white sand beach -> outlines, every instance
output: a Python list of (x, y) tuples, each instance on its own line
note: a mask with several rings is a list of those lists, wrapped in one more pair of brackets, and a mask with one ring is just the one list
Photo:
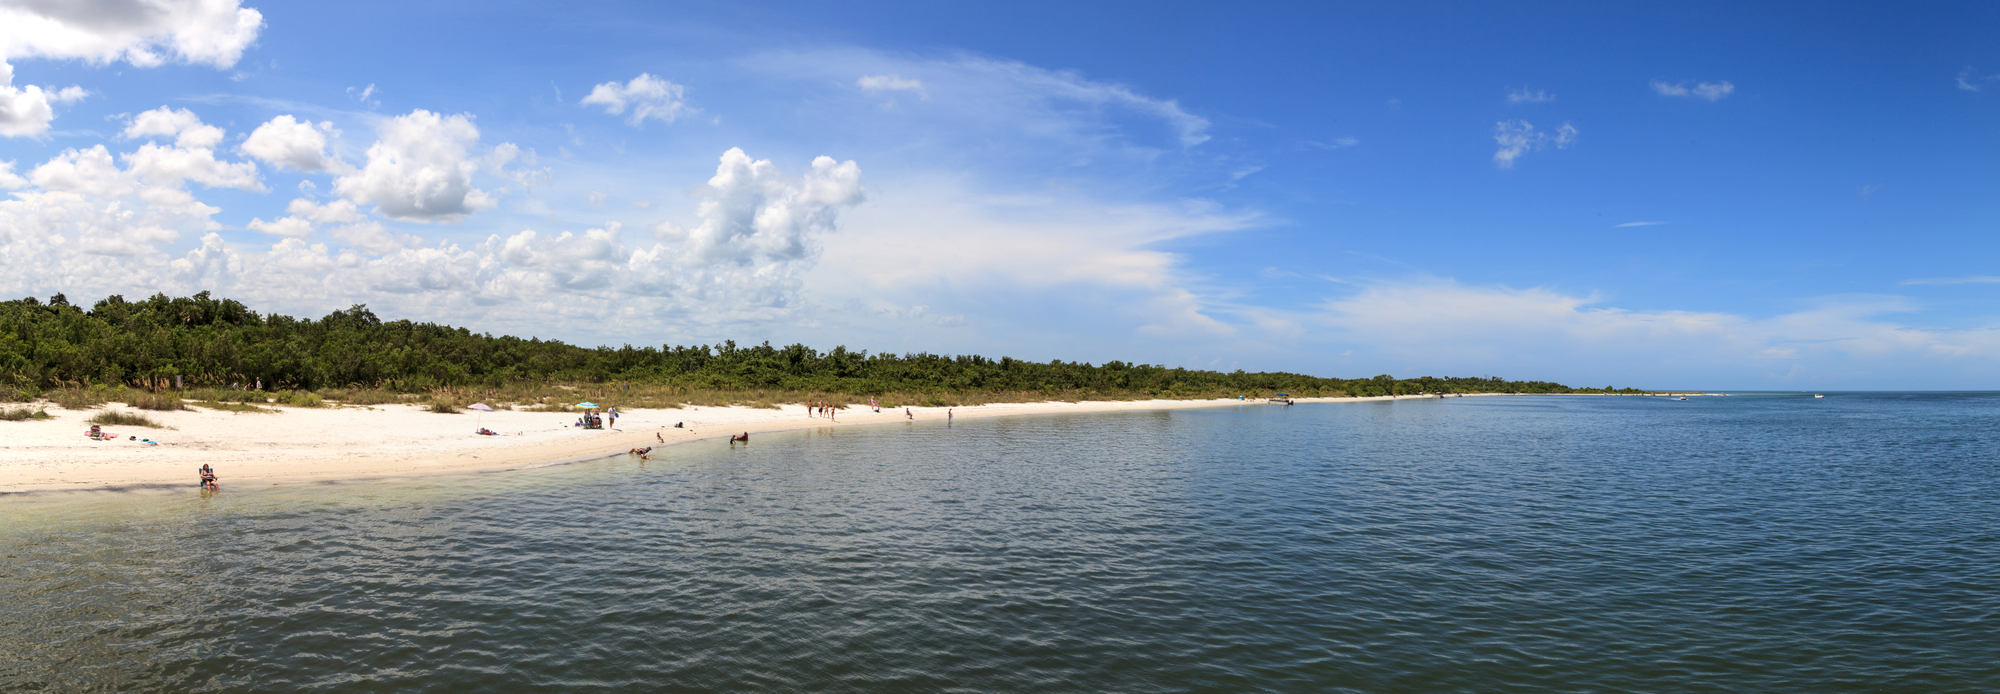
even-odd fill
[[(68, 410), (44, 404), (52, 419), (0, 423), (0, 493), (195, 485), (199, 465), (214, 467), (224, 489), (316, 482), (392, 478), (519, 469), (622, 454), (633, 448), (714, 439), (717, 446), (730, 435), (816, 428), (871, 426), (944, 421), (948, 408), (883, 409), (879, 414), (856, 406), (839, 412), (834, 419), (809, 417), (804, 407), (789, 404), (777, 410), (740, 407), (687, 407), (683, 409), (637, 409), (624, 412), (613, 429), (587, 430), (575, 427), (576, 413), (507, 411), (440, 414), (409, 405), (379, 405), (368, 407), (284, 408), (270, 414), (204, 410), (142, 413), (167, 428), (106, 426), (118, 439), (101, 441), (87, 438), (88, 419), (101, 410)], [(994, 404), (953, 408), (949, 413), (959, 419), (1020, 415), (1267, 405), (1261, 402), (1216, 399)], [(1386, 398), (1300, 398), (1304, 402), (1382, 400)], [(480, 426), (499, 433), (500, 437), (475, 434)], [(103, 408), (134, 411), (115, 402)]]

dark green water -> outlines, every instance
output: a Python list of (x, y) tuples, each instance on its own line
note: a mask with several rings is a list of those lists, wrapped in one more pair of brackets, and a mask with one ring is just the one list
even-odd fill
[(2000, 395), (1837, 394), (1821, 401), (1797, 397), (1663, 399), (1515, 397), (1022, 418), (762, 436), (747, 450), (693, 443), (647, 463), (626, 459), (453, 479), (273, 488), (0, 498), (0, 691), (623, 691), (1974, 692), (2000, 689)]

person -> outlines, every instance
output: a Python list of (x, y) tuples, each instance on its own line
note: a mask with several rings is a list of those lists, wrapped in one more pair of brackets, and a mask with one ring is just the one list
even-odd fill
[(914, 419), (913, 413), (910, 408), (906, 407), (906, 418), (912, 420)]
[[(663, 437), (660, 433), (656, 432), (656, 440), (663, 445), (664, 441)], [(678, 423), (676, 426), (678, 427)]]
[(952, 421), (954, 417), (954, 410), (948, 408), (947, 416), (948, 422), (948, 427), (950, 426)]
[(215, 473), (208, 464), (203, 464), (199, 470), (200, 482), (200, 486), (210, 490), (219, 491), (219, 487)]

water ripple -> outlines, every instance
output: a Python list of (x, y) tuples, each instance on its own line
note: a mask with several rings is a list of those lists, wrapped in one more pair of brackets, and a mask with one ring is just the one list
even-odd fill
[(217, 691), (330, 688), (345, 691), (938, 691), (1685, 692), (1992, 691), (2000, 688), (2000, 516), (1994, 395), (1854, 395), (1809, 399), (1506, 398), (1021, 418), (765, 436), (751, 449), (692, 444), (645, 463), (628, 458), (450, 480), (307, 486), (206, 495), (160, 493), (11, 499), (0, 510), (0, 690)]

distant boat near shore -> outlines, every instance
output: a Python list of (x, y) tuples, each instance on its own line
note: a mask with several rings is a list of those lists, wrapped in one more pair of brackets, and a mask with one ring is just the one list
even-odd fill
[(1823, 399), (1826, 397), (1822, 394), (1815, 394), (1812, 396), (1816, 399)]

